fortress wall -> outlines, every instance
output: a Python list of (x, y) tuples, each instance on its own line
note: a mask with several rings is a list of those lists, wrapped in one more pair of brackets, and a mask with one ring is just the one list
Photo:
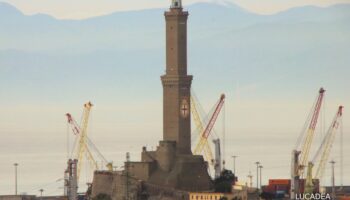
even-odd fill
[(113, 172), (105, 171), (95, 171), (94, 174), (92, 185), (92, 197), (94, 197), (101, 193), (106, 194), (112, 197), (113, 193), (113, 183), (114, 181)]
[(113, 200), (122, 200), (126, 199), (127, 193), (128, 193), (130, 199), (136, 199), (140, 193), (141, 181), (137, 180), (133, 178), (129, 175), (129, 179), (123, 171), (114, 172), (104, 171), (96, 171), (94, 174), (91, 197), (95, 197), (100, 193), (109, 195)]

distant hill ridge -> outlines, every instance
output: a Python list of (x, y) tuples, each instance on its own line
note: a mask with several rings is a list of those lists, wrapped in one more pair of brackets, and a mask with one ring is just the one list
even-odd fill
[[(189, 71), (197, 76), (194, 84), (205, 85), (205, 80), (216, 84), (205, 89), (214, 90), (223, 87), (231, 91), (236, 83), (256, 85), (256, 82), (261, 82), (282, 94), (289, 95), (289, 89), (293, 90), (297, 87), (309, 92), (321, 86), (336, 85), (339, 90), (349, 84), (350, 64), (350, 4), (341, 4), (323, 8), (313, 6), (297, 7), (272, 15), (261, 15), (247, 11), (234, 4), (196, 3), (185, 7), (190, 11), (188, 31)], [(2, 88), (3, 93), (20, 84), (17, 80), (28, 81), (24, 86), (40, 87), (44, 85), (50, 88), (62, 82), (60, 77), (64, 77), (65, 83), (74, 85), (78, 88), (88, 85), (96, 90), (102, 87), (116, 87), (120, 89), (143, 86), (154, 84), (151, 88), (159, 86), (158, 77), (164, 70), (164, 53), (165, 41), (163, 8), (117, 12), (106, 15), (80, 20), (60, 20), (44, 14), (28, 16), (22, 14), (17, 8), (5, 3), (0, 3), (0, 80), (7, 80), (8, 87)], [(154, 78), (154, 82), (144, 80), (145, 76)], [(130, 83), (130, 78), (124, 74), (133, 76), (134, 82)], [(103, 80), (115, 81), (119, 84), (107, 82)], [(279, 79), (288, 79), (287, 84)], [(65, 89), (69, 90), (69, 86), (62, 85)]]
[[(186, 6), (186, 9), (196, 9), (200, 8), (202, 9), (214, 11), (218, 9), (221, 10), (228, 10), (233, 11), (237, 13), (248, 13), (254, 15), (263, 15), (261, 14), (253, 13), (248, 11), (243, 8), (232, 2), (224, 1), (219, 1), (217, 2), (204, 2), (196, 3)], [(268, 16), (279, 15), (283, 13), (287, 15), (306, 12), (306, 11), (311, 12), (318, 12), (326, 10), (333, 11), (331, 12), (338, 11), (336, 12), (343, 11), (348, 11), (350, 8), (350, 4), (338, 3), (340, 4), (329, 5), (331, 6), (326, 7), (312, 6), (314, 5), (295, 7), (291, 8), (284, 11), (281, 11), (275, 14), (267, 15), (262, 16)], [(21, 11), (14, 6), (8, 3), (4, 2), (0, 2), (0, 15), (24, 15)], [(106, 17), (117, 14), (141, 12), (149, 10), (165, 10), (162, 8), (153, 8), (155, 9), (150, 9), (123, 11), (118, 11), (108, 14), (81, 19), (76, 21), (86, 20), (94, 18)], [(26, 16), (33, 16), (37, 15), (50, 16), (49, 14), (44, 14), (41, 13), (33, 15), (25, 15)], [(344, 12), (340, 12), (340, 14), (345, 14)], [(69, 19), (63, 19), (66, 20), (71, 20)]]

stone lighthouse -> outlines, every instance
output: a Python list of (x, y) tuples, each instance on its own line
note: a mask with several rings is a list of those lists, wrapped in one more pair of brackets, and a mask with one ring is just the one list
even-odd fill
[(187, 191), (206, 191), (211, 189), (212, 185), (210, 177), (207, 171), (207, 164), (201, 155), (192, 155), (191, 148), (191, 129), (190, 92), (191, 84), (193, 76), (187, 74), (187, 26), (188, 12), (183, 10), (182, 4), (181, 0), (172, 0), (170, 9), (164, 13), (166, 25), (166, 73), (161, 77), (163, 88), (163, 140), (159, 141), (159, 145), (155, 151), (148, 151), (144, 146), (141, 156), (141, 162), (134, 162), (131, 169), (133, 174), (137, 177), (150, 183)]
[(201, 155), (193, 155), (191, 151), (191, 129), (190, 92), (191, 84), (193, 76), (187, 74), (187, 26), (188, 12), (183, 10), (182, 4), (181, 0), (172, 0), (170, 9), (164, 13), (166, 26), (166, 73), (161, 77), (163, 88), (163, 140), (159, 141), (159, 145), (155, 151), (149, 151), (144, 147), (141, 154), (141, 162), (133, 162), (130, 169), (135, 177), (153, 184), (160, 185), (187, 191), (206, 191), (211, 189), (212, 185), (210, 177), (207, 171), (207, 164)]
[[(207, 170), (207, 164), (201, 155), (193, 155), (191, 151), (191, 129), (190, 90), (193, 76), (187, 74), (187, 26), (188, 12), (183, 10), (182, 4), (181, 0), (172, 0), (169, 10), (164, 13), (166, 25), (166, 72), (161, 78), (163, 89), (163, 138), (159, 143), (155, 151), (150, 151), (143, 147), (141, 154), (141, 161), (137, 162), (125, 161), (124, 170), (119, 172), (95, 172), (92, 190), (92, 196), (96, 196), (99, 193), (104, 193), (112, 196), (114, 200), (122, 199), (132, 185), (140, 189), (140, 183), (146, 184), (146, 190), (151, 193), (168, 193), (162, 190), (173, 191), (210, 191), (212, 188), (212, 182)], [(145, 134), (140, 133), (140, 137), (146, 137)], [(130, 180), (137, 180), (131, 183)]]
[(182, 154), (191, 154), (191, 131), (190, 98), (190, 91), (192, 79), (192, 76), (187, 74), (187, 24), (188, 12), (183, 10), (181, 3), (181, 0), (173, 0), (169, 11), (165, 11), (166, 29), (166, 74), (161, 77), (163, 86), (163, 141), (176, 141), (177, 153)]

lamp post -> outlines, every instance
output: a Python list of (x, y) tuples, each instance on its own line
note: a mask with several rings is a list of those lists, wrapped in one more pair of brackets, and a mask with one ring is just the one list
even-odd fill
[(237, 157), (239, 156), (234, 155), (232, 156), (233, 160), (233, 172), (236, 177), (236, 162), (235, 162)]
[(44, 189), (41, 189), (39, 190), (40, 194), (40, 199), (42, 200), (42, 194), (44, 191)]
[(262, 188), (262, 170), (263, 166), (261, 165), (259, 166), (260, 172), (260, 191)]
[(17, 195), (17, 171), (18, 163), (14, 163), (15, 171), (15, 195)]
[(257, 179), (257, 184), (256, 182), (257, 186), (256, 187), (258, 191), (259, 185), (259, 168), (260, 162), (258, 161), (254, 163), (257, 165), (257, 177), (256, 175)]
[(256, 175), (257, 179), (257, 187), (256, 185), (257, 199), (259, 200), (260, 199), (259, 196), (259, 170), (260, 162), (259, 161), (255, 162), (255, 163), (257, 167), (257, 177)]
[(332, 166), (332, 199), (335, 199), (336, 198), (335, 191), (335, 176), (334, 169), (335, 161), (331, 160), (333, 161), (330, 162)]

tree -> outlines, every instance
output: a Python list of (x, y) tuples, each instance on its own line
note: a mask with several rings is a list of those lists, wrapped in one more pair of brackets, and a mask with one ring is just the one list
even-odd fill
[(231, 170), (226, 170), (226, 169), (222, 171), (220, 177), (219, 177), (214, 180), (214, 184), (215, 192), (230, 193), (232, 192), (232, 185), (236, 184), (235, 183), (235, 177)]

